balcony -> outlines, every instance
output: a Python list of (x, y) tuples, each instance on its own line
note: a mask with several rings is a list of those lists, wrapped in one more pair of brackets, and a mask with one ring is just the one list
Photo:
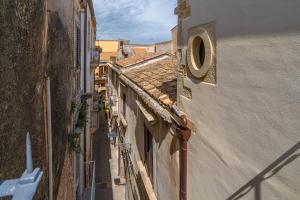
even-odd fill
[(102, 50), (100, 49), (102, 48), (94, 48), (93, 50), (92, 48), (91, 55), (91, 63), (90, 61), (91, 70), (95, 70), (98, 66), (100, 62), (100, 54)]

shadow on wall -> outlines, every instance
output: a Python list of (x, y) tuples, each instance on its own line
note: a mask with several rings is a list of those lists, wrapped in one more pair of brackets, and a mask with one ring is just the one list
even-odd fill
[[(72, 171), (67, 165), (73, 162), (65, 162), (68, 157), (68, 140), (67, 138), (68, 130), (71, 120), (70, 112), (68, 112), (68, 105), (71, 100), (71, 93), (72, 79), (70, 71), (70, 67), (72, 64), (71, 42), (66, 28), (62, 24), (61, 20), (57, 12), (51, 11), (48, 16), (49, 21), (48, 22), (48, 56), (49, 59), (47, 65), (51, 81), (51, 92), (52, 114), (52, 124), (53, 134), (52, 138), (53, 142), (53, 164), (54, 186), (54, 197), (59, 198), (58, 194), (63, 195), (68, 192), (72, 196), (70, 191), (74, 187), (63, 187), (63, 185), (73, 184), (71, 180), (68, 184), (67, 182), (69, 179), (66, 178), (68, 171), (64, 171), (64, 169)], [(59, 193), (61, 187), (64, 189)]]
[(228, 196), (227, 200), (236, 200), (241, 198), (244, 196), (253, 189), (254, 189), (254, 199), (257, 200), (261, 200), (261, 183), (266, 180), (270, 178), (280, 171), (281, 169), (295, 160), (300, 156), (300, 153), (297, 153), (297, 151), (300, 147), (300, 141), (298, 141), (295, 145), (277, 159), (260, 173), (229, 197)]

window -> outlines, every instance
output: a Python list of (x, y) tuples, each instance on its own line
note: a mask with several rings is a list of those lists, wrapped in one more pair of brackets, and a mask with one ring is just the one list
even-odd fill
[(76, 29), (76, 67), (78, 67), (79, 69), (81, 62), (81, 44), (80, 46), (81, 42), (81, 35), (79, 26), (77, 26)]
[(106, 66), (103, 66), (102, 69), (103, 73), (102, 74), (103, 77), (106, 77), (106, 73), (107, 75), (106, 70)]
[(148, 173), (148, 174), (153, 186), (153, 139), (152, 135), (146, 126), (145, 124), (144, 127), (144, 164)]
[(79, 91), (80, 89), (80, 72), (81, 58), (81, 32), (79, 25), (76, 25), (75, 30), (74, 47), (74, 64), (77, 69), (75, 75), (75, 91)]
[(87, 32), (88, 30), (87, 36), (88, 40), (87, 47), (88, 51), (91, 47), (90, 42), (91, 44), (90, 40), (91, 42), (90, 31), (91, 33), (90, 28), (90, 22), (88, 22)]
[(201, 37), (199, 36), (198, 36), (194, 39), (193, 44), (193, 48), (192, 46), (193, 56), (194, 58), (196, 63), (194, 64), (199, 68), (203, 66), (205, 58), (205, 48), (204, 43)]
[(204, 79), (208, 74), (209, 78), (204, 80), (206, 82), (215, 83), (215, 76), (216, 60), (215, 56), (216, 48), (215, 36), (214, 23), (211, 23), (202, 25), (193, 27), (189, 30), (189, 34), (187, 54), (187, 58), (189, 70), (194, 77)]
[(122, 113), (125, 118), (126, 116), (126, 94), (123, 93), (123, 98), (122, 96), (123, 100), (122, 106), (123, 108), (122, 109)]

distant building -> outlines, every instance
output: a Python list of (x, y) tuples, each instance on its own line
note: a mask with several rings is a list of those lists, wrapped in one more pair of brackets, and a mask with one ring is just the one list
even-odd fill
[(150, 53), (155, 53), (155, 46), (151, 44), (150, 45), (146, 44), (128, 44), (124, 45), (124, 50), (128, 56), (128, 57), (132, 56), (136, 56), (145, 54)]
[(117, 61), (120, 56), (120, 50), (122, 50), (123, 46), (129, 43), (129, 41), (127, 40), (122, 40), (118, 39), (120, 40), (96, 40), (95, 46), (101, 48), (102, 50), (100, 56), (100, 61), (102, 62), (106, 62), (113, 61), (113, 62)]
[(96, 68), (95, 72), (94, 81), (94, 92), (95, 92), (99, 94), (106, 95), (106, 87), (108, 82), (109, 72), (109, 68), (108, 64), (104, 63), (102, 63)]

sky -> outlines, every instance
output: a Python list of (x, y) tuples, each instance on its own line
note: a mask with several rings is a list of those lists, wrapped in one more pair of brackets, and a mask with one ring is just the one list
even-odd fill
[(173, 14), (175, 9), (177, 0), (93, 0), (95, 13), (97, 21), (97, 39), (125, 39), (130, 40), (130, 43), (134, 43), (147, 44), (170, 40), (171, 36), (170, 30), (177, 24), (177, 16)]

